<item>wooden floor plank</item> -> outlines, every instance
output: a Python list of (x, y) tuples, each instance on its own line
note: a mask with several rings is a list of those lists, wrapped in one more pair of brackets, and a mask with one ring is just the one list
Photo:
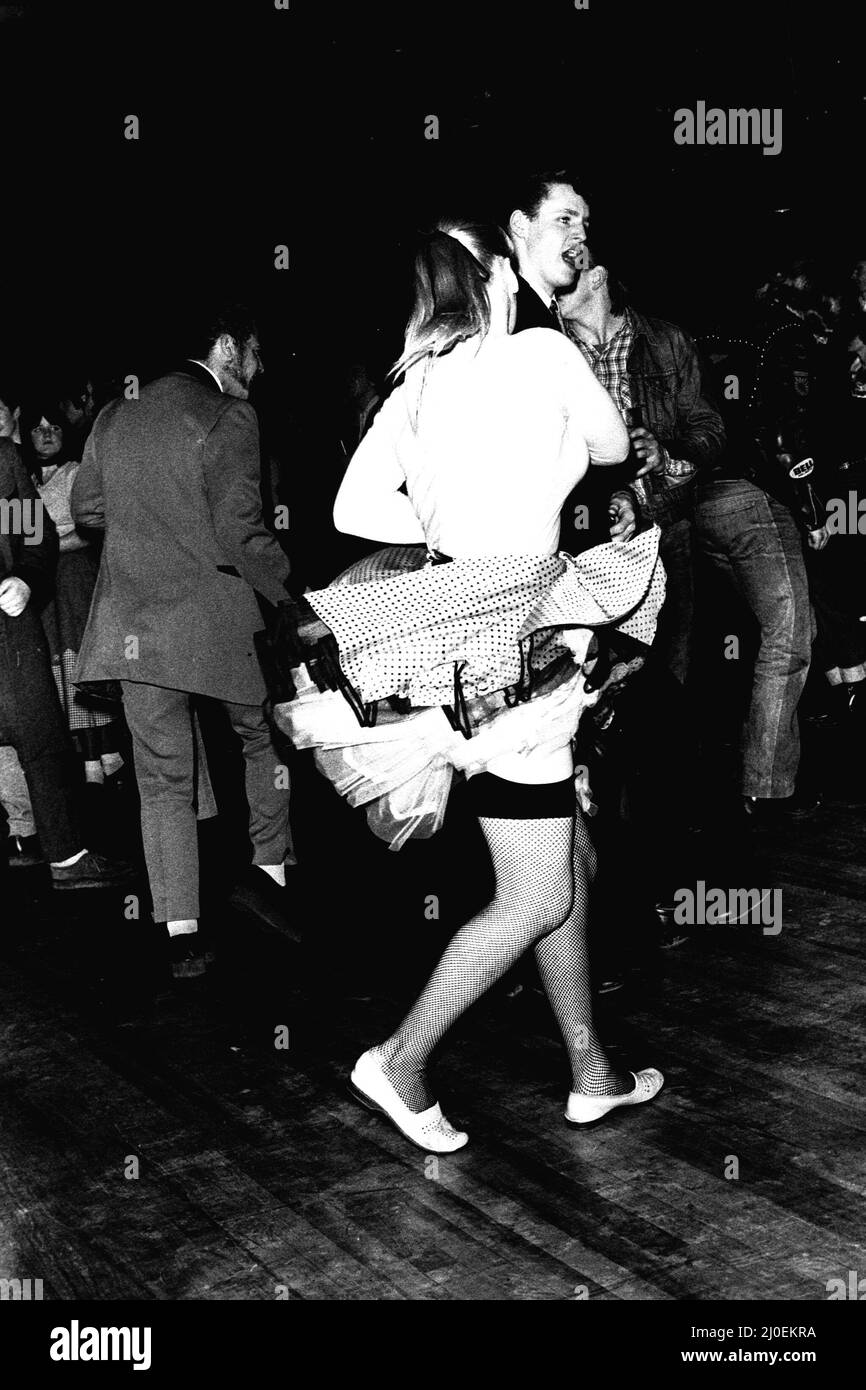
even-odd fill
[[(141, 989), (120, 961), (114, 982), (102, 978), (100, 936), (77, 907), (69, 918), (39, 897), (0, 945), (0, 1277), (43, 1278), (47, 1297), (116, 1299), (480, 1301), (823, 1299), (828, 1280), (866, 1269), (866, 1019), (862, 1003), (866, 978), (866, 810), (839, 804), (816, 826), (761, 838), (756, 882), (783, 888), (784, 930), (774, 938), (749, 925), (700, 928), (675, 952), (636, 955), (627, 988), (599, 1004), (601, 1036), (629, 1066), (660, 1065), (669, 1084), (653, 1106), (619, 1114), (594, 1131), (576, 1131), (562, 1116), (570, 1079), (546, 1002), (532, 994), (490, 997), (457, 1028), (433, 1074), (445, 1109), (471, 1133), (468, 1149), (434, 1161), (349, 1097), (345, 1079), (357, 1053), (393, 1028), (422, 976), (421, 958), (377, 987), (377, 967), (335, 989), (328, 973), (337, 948), (316, 942), (303, 965), (284, 947), (232, 930), (229, 964), (206, 988), (181, 995)], [(443, 856), (419, 854), (401, 880), (386, 857), (370, 872), (379, 898), (365, 932), (399, 932), (425, 861), (447, 901), (459, 904), (459, 883), (448, 883)], [(274, 1028), (289, 1025), (290, 1048), (274, 1049)], [(124, 1176), (130, 1156), (140, 1163), (137, 1179)], [(388, 927), (380, 904), (391, 901), (394, 920)]]

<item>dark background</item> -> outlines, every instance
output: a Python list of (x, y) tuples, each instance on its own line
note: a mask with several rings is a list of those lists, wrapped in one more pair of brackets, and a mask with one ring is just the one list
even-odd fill
[[(172, 361), (187, 310), (203, 287), (250, 295), (259, 306), (267, 374), (253, 396), (289, 479), (300, 519), (309, 490), (311, 517), (339, 479), (328, 439), (346, 362), (365, 358), (377, 374), (391, 363), (400, 345), (414, 232), (441, 212), (453, 209), (505, 217), (514, 178), (537, 167), (573, 166), (591, 205), (594, 237), (604, 237), (639, 305), (696, 331), (742, 303), (770, 266), (794, 252), (831, 251), (841, 267), (866, 251), (862, 226), (864, 97), (862, 27), (841, 5), (625, 3), (597, 0), (579, 12), (571, 0), (541, 0), (511, 7), (474, 3), (344, 5), (294, 0), (286, 13), (267, 0), (227, 4), (62, 4), (0, 5), (0, 107), (3, 153), (0, 373), (28, 387), (48, 375), (84, 367), (110, 376), (151, 375)], [(709, 105), (783, 108), (783, 151), (773, 158), (757, 147), (682, 147), (673, 143), (674, 110), (702, 99)], [(289, 245), (290, 270), (274, 270), (274, 246)], [(141, 139), (124, 139), (124, 117), (139, 116)], [(439, 140), (424, 139), (425, 116), (439, 116)]]

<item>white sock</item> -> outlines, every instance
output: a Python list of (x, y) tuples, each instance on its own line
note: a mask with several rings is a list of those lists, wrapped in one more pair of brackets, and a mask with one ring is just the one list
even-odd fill
[(167, 922), (167, 929), (171, 937), (187, 934), (193, 934), (197, 932), (198, 924), (196, 919), (178, 919)]
[(76, 863), (89, 851), (83, 849), (65, 861), (52, 861), (50, 866), (58, 868), (71, 866)]
[(105, 776), (100, 758), (95, 760), (85, 760), (85, 778), (88, 784), (101, 784), (105, 781)]
[(257, 867), (266, 873), (281, 887), (286, 887), (285, 864), (281, 863), (277, 865), (258, 865)]
[(124, 765), (124, 760), (121, 754), (117, 752), (110, 753), (101, 755), (101, 764), (106, 777), (117, 774)]

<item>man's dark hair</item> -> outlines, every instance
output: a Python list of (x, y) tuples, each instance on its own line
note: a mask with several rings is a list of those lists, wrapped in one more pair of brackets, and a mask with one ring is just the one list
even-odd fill
[(561, 169), (538, 172), (525, 177), (515, 188), (505, 214), (505, 227), (512, 212), (520, 209), (527, 217), (534, 218), (553, 187), (562, 183), (572, 187), (578, 195), (585, 196), (582, 182), (573, 170)]
[(205, 360), (218, 339), (225, 334), (233, 338), (241, 349), (257, 331), (256, 317), (250, 306), (240, 301), (231, 301), (218, 304), (211, 304), (191, 316), (185, 343), (185, 351), (192, 359)]

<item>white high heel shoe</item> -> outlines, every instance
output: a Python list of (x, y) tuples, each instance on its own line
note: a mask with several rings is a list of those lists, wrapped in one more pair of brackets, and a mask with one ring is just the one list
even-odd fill
[(385, 1115), (408, 1139), (426, 1152), (445, 1153), (456, 1151), (468, 1143), (468, 1134), (455, 1129), (444, 1116), (438, 1103), (420, 1113), (413, 1113), (400, 1098), (384, 1074), (373, 1050), (368, 1050), (357, 1061), (350, 1077), (350, 1090), (362, 1104)]
[(593, 1096), (575, 1092), (569, 1093), (565, 1116), (570, 1123), (584, 1125), (596, 1122), (610, 1111), (618, 1107), (641, 1104), (651, 1100), (659, 1093), (664, 1084), (664, 1077), (657, 1069), (648, 1068), (636, 1073), (631, 1073), (635, 1079), (635, 1089), (627, 1094), (616, 1096)]

